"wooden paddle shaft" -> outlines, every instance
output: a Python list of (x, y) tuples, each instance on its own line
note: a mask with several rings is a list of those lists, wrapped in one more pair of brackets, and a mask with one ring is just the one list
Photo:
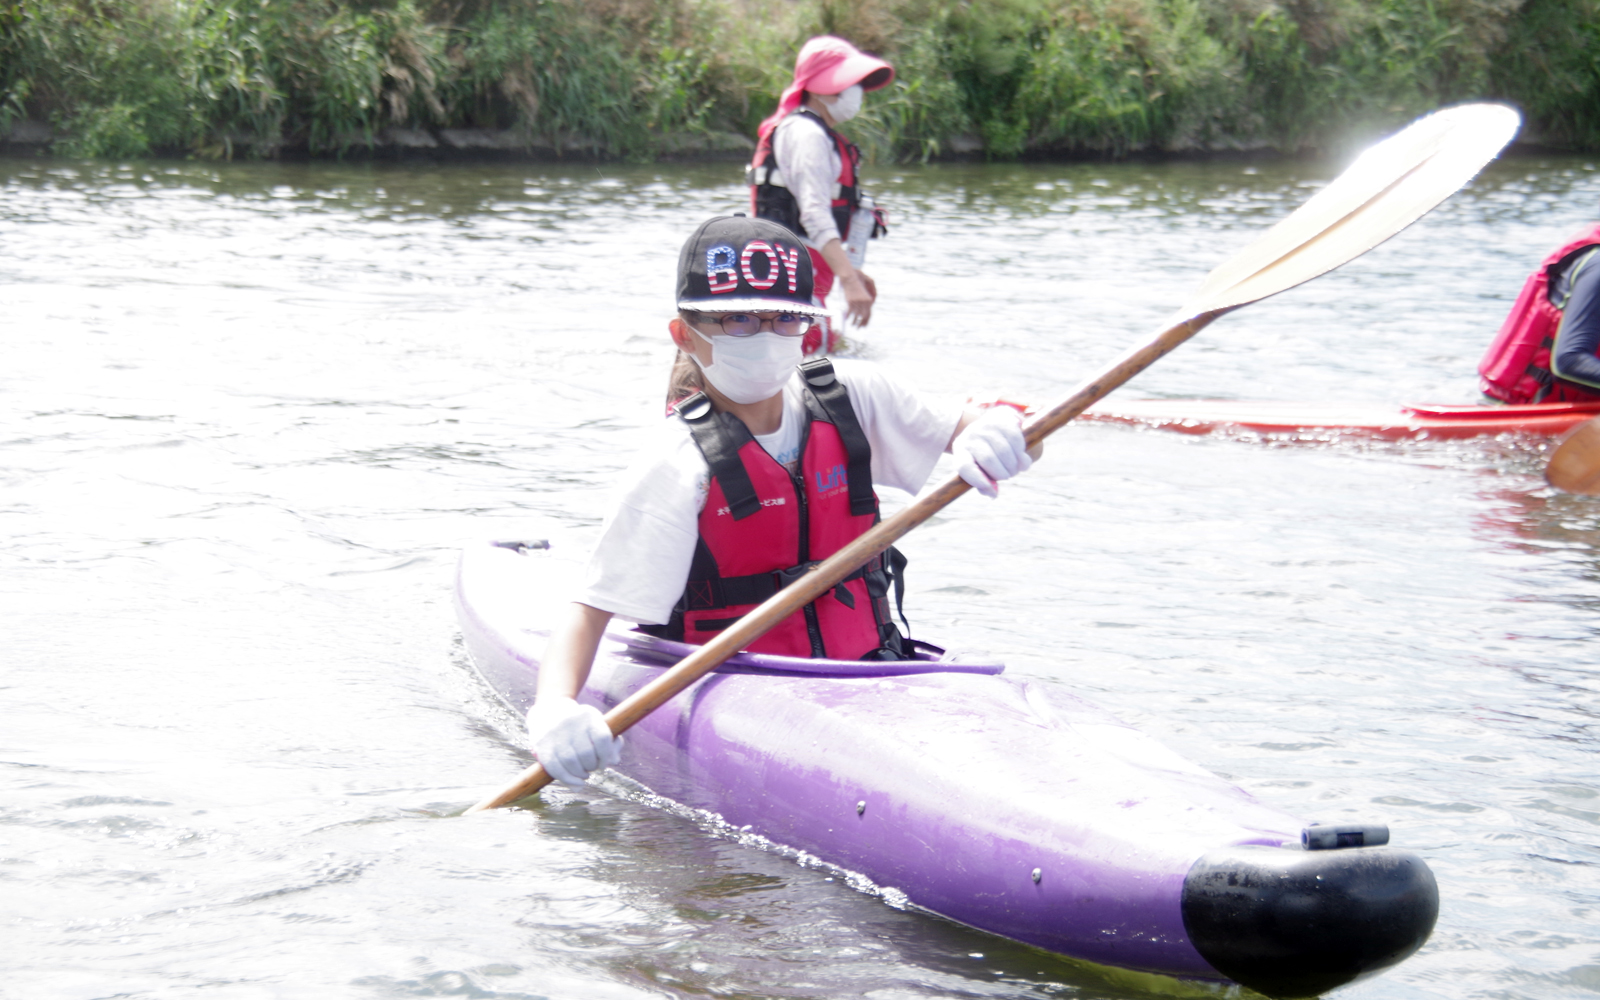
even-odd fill
[[(889, 519), (882, 521), (776, 594), (607, 713), (605, 719), (613, 734), (622, 733), (777, 625), (782, 620), (828, 592), (843, 579), (962, 495), (971, 487), (955, 475)], [(1225, 310), (1193, 316), (1168, 327), (1149, 341), (1130, 350), (1056, 404), (1036, 415), (1023, 429), (1029, 446), (1035, 445), (1210, 323)], [(553, 780), (537, 763), (520, 774), (515, 782), (466, 811), (470, 814), (507, 805), (537, 792)]]

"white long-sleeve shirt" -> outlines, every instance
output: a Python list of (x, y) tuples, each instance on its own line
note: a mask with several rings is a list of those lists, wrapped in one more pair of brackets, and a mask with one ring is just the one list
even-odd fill
[(773, 137), (773, 151), (786, 185), (797, 202), (801, 223), (807, 234), (802, 240), (809, 246), (820, 251), (830, 240), (844, 241), (832, 214), (832, 200), (843, 166), (839, 152), (820, 123), (808, 114), (790, 114), (777, 125)]

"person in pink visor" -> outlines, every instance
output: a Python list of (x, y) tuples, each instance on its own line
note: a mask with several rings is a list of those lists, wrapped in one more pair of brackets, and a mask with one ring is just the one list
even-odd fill
[[(759, 127), (757, 149), (747, 173), (754, 215), (780, 223), (799, 236), (813, 258), (816, 304), (822, 305), (836, 280), (846, 294), (846, 322), (866, 326), (877, 295), (874, 281), (861, 269), (867, 240), (886, 231), (883, 214), (861, 190), (858, 178), (860, 151), (834, 128), (859, 113), (864, 92), (882, 89), (893, 80), (894, 70), (886, 61), (860, 51), (843, 39), (827, 35), (810, 38), (798, 53), (792, 82), (780, 97), (778, 108)], [(832, 323), (823, 323), (807, 338), (806, 353), (832, 351), (838, 339)]]

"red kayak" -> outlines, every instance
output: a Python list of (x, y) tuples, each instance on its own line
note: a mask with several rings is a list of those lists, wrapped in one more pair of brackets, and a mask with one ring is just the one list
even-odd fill
[(1393, 405), (1378, 403), (1316, 403), (1179, 399), (1122, 400), (1112, 398), (1102, 401), (1081, 415), (1080, 420), (1129, 423), (1192, 434), (1248, 432), (1282, 437), (1321, 440), (1344, 436), (1392, 439), (1449, 439), (1510, 434), (1556, 436), (1600, 414), (1600, 402), (1481, 406), (1439, 404)]

